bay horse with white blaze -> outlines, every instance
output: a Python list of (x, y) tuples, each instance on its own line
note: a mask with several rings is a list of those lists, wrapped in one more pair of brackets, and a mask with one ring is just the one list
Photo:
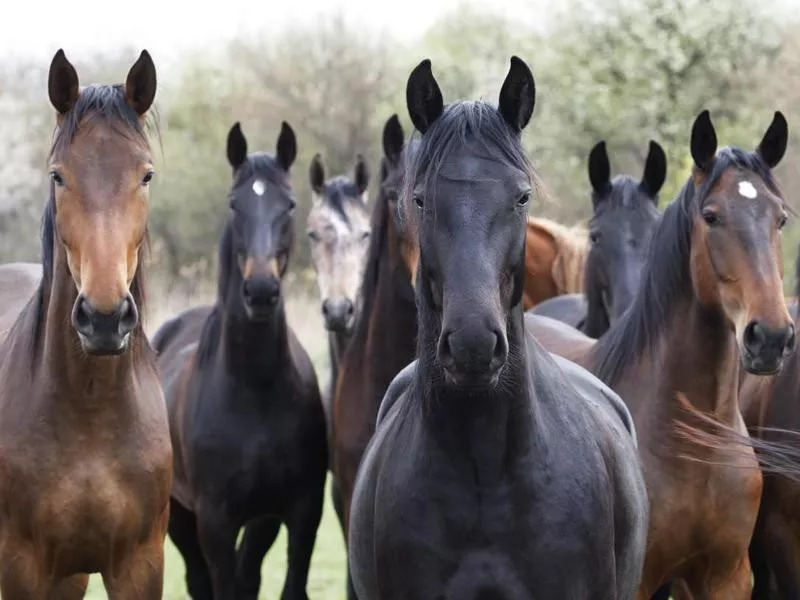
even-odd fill
[[(750, 598), (751, 576), (748, 550), (762, 492), (762, 475), (745, 428), (740, 405), (740, 365), (753, 376), (777, 372), (796, 345), (796, 332), (783, 298), (780, 230), (787, 220), (787, 206), (770, 173), (784, 156), (789, 131), (784, 116), (778, 111), (754, 153), (730, 146), (717, 151), (717, 136), (707, 110), (695, 119), (691, 135), (692, 174), (674, 202), (667, 208), (651, 244), (642, 282), (631, 306), (598, 341), (569, 340), (550, 322), (529, 314), (528, 329), (549, 347), (561, 353), (581, 344), (577, 359), (621, 395), (635, 417), (651, 508), (648, 548), (638, 600), (648, 600), (666, 582), (682, 579), (693, 598), (711, 600), (744, 600)], [(726, 433), (734, 432), (749, 443), (740, 443)]]
[[(294, 201), (288, 172), (296, 156), (296, 138), (290, 126), (283, 122), (274, 156), (259, 151), (248, 155), (246, 140), (237, 122), (228, 133), (227, 154), (234, 176), (228, 199), (228, 215), (219, 246), (218, 296), (214, 306), (191, 309), (166, 322), (153, 337), (167, 401), (175, 459), (169, 534), (185, 560), (188, 592), (193, 599), (258, 598), (261, 563), (285, 522), (288, 530), (288, 568), (281, 599), (306, 600), (308, 570), (322, 511), (327, 462), (326, 427), (317, 381), (310, 359), (286, 321), (282, 283), (294, 244)], [(237, 552), (237, 537), (243, 527), (244, 536)]]
[(618, 396), (583, 369), (563, 359), (553, 360), (524, 329), (522, 299), (525, 264), (526, 210), (533, 191), (533, 174), (519, 139), (534, 110), (534, 80), (525, 62), (514, 56), (496, 108), (484, 102), (456, 102), (446, 106), (427, 59), (410, 74), (407, 89), (408, 111), (422, 137), (408, 167), (403, 203), (418, 230), (420, 253), (416, 290), (419, 318), (418, 359), (394, 379), (382, 403), (376, 432), (362, 462), (353, 496), (349, 536), (349, 560), (356, 591), (362, 600), (425, 598), (454, 599), (602, 598), (633, 599), (640, 577), (647, 531), (647, 497), (637, 457), (631, 417)]
[(101, 573), (110, 600), (161, 599), (163, 585), (164, 549), (172, 471), (172, 458), (166, 410), (153, 355), (141, 325), (145, 306), (142, 255), (146, 246), (150, 180), (154, 173), (145, 122), (156, 92), (156, 70), (148, 53), (144, 50), (130, 70), (124, 85), (93, 85), (81, 88), (76, 70), (60, 49), (52, 60), (48, 80), (49, 99), (56, 110), (56, 131), (49, 159), (50, 191), (42, 222), (42, 264), (40, 284), (0, 343), (0, 593), (5, 600), (83, 598), (90, 573)]

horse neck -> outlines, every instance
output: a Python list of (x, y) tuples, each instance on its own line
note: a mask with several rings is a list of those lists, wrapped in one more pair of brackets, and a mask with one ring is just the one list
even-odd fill
[(712, 414), (717, 421), (731, 425), (740, 417), (740, 409), (738, 401), (739, 353), (734, 335), (726, 324), (720, 309), (703, 307), (693, 294), (677, 303), (660, 349), (654, 358), (655, 372), (661, 374), (661, 383), (655, 388), (667, 391), (659, 399), (669, 413), (682, 412), (679, 394), (695, 409)]
[[(538, 414), (530, 383), (523, 311), (521, 303), (510, 311), (507, 320), (507, 331), (509, 347), (508, 359), (499, 383), (491, 390), (476, 392), (466, 392), (452, 388), (444, 383), (444, 378), (433, 358), (439, 334), (437, 328), (420, 326), (420, 353), (415, 384), (420, 401), (418, 407), (429, 430), (447, 455), (470, 461), (480, 484), (490, 484), (505, 472), (510, 453), (519, 454), (536, 442), (535, 428)], [(435, 320), (431, 314), (426, 319)]]
[(142, 358), (146, 341), (141, 323), (132, 331), (128, 350), (121, 355), (110, 357), (96, 357), (88, 355), (83, 351), (77, 333), (71, 323), (71, 315), (77, 295), (77, 289), (68, 269), (65, 251), (59, 247), (54, 257), (52, 277), (49, 288), (43, 290), (41, 317), (44, 321), (39, 331), (42, 361), (40, 368), (44, 370), (52, 388), (58, 390), (58, 400), (60, 404), (86, 410), (105, 409), (118, 403), (109, 403), (109, 397), (118, 398), (125, 393), (136, 374), (137, 359)]
[(222, 323), (219, 342), (221, 351), (222, 362), (229, 373), (235, 373), (239, 379), (248, 380), (256, 379), (260, 380), (269, 379), (281, 372), (280, 368), (289, 361), (289, 345), (288, 326), (285, 313), (284, 298), (282, 294), (270, 317), (262, 321), (254, 321), (248, 318), (239, 291), (241, 285), (231, 284), (225, 297), (216, 309), (221, 311)]

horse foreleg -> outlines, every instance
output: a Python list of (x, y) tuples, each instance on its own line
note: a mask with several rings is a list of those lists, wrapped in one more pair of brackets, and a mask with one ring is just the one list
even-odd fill
[(284, 588), (280, 600), (308, 600), (306, 589), (311, 558), (322, 513), (324, 496), (324, 478), (322, 483), (317, 486), (293, 507), (287, 520), (288, 538), (288, 566)]
[(135, 548), (125, 556), (118, 560), (102, 573), (104, 583), (109, 600), (161, 600), (163, 592), (164, 562), (164, 538), (163, 529), (152, 535), (151, 539)]
[(267, 515), (247, 525), (243, 537), (240, 547), (237, 553), (237, 585), (244, 599), (257, 600), (261, 582), (261, 568), (264, 557), (272, 546), (279, 533), (281, 523), (279, 519)]
[(734, 570), (730, 570), (710, 572), (702, 570), (686, 577), (685, 582), (693, 600), (750, 600), (752, 590), (751, 571), (749, 559), (745, 553), (740, 560)]
[(214, 600), (234, 600), (236, 596), (236, 539), (241, 525), (233, 521), (225, 512), (223, 508), (201, 503), (197, 509), (196, 517), (200, 544), (211, 574)]
[(88, 586), (89, 575), (76, 575), (66, 579), (57, 585), (50, 597), (54, 600), (81, 600), (85, 595), (86, 590)]

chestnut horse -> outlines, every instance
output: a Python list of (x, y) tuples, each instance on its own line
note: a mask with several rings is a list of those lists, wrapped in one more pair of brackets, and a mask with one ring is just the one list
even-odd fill
[(419, 230), (420, 257), (416, 289), (419, 318), (418, 358), (393, 381), (382, 404), (377, 429), (359, 471), (351, 508), (349, 558), (358, 598), (373, 600), (464, 599), (594, 598), (632, 600), (639, 582), (646, 543), (647, 499), (630, 416), (621, 399), (587, 371), (564, 359), (555, 360), (524, 330), (522, 298), (525, 263), (525, 223), (535, 182), (519, 138), (534, 109), (534, 80), (525, 62), (514, 56), (496, 108), (484, 102), (455, 102), (445, 107), (428, 59), (410, 74), (407, 89), (408, 110), (421, 138), (407, 172), (402, 204)]
[(665, 154), (661, 146), (651, 139), (641, 181), (625, 174), (610, 179), (610, 165), (604, 141), (598, 142), (589, 154), (588, 166), (593, 212), (589, 225), (590, 248), (585, 262), (584, 293), (561, 295), (542, 302), (532, 309), (532, 313), (552, 317), (576, 327), (591, 337), (598, 338), (608, 330), (610, 323), (619, 317), (630, 305), (638, 287), (650, 239), (661, 217), (658, 207), (658, 194), (665, 180), (667, 167)]
[[(169, 534), (185, 560), (188, 592), (195, 599), (258, 598), (261, 562), (285, 523), (288, 530), (288, 564), (282, 600), (305, 600), (309, 565), (322, 512), (327, 463), (325, 419), (314, 369), (309, 358), (286, 321), (281, 281), (287, 269), (294, 238), (294, 201), (288, 172), (296, 156), (296, 141), (293, 129), (283, 122), (274, 156), (259, 152), (248, 155), (246, 140), (237, 122), (228, 133), (227, 153), (234, 179), (227, 200), (229, 210), (219, 247), (218, 297), (214, 306), (191, 309), (166, 322), (153, 337), (167, 400), (175, 459)], [(243, 527), (244, 535), (237, 553), (237, 536)]]
[(526, 311), (544, 300), (564, 294), (583, 292), (584, 271), (587, 254), (589, 250), (588, 235), (586, 229), (581, 226), (567, 227), (549, 219), (528, 217), (526, 232), (526, 271), (523, 295), (523, 305)]
[[(396, 114), (387, 120), (383, 133), (383, 156), (381, 165), (379, 193), (372, 211), (372, 234), (360, 293), (361, 309), (353, 337), (340, 366), (340, 373), (332, 408), (333, 456), (334, 473), (332, 490), (334, 503), (346, 538), (349, 520), (350, 499), (362, 455), (373, 433), (379, 405), (392, 379), (414, 358), (417, 326), (417, 314), (412, 283), (417, 263), (417, 244), (396, 220), (398, 196), (403, 183), (405, 154), (410, 151), (405, 145), (405, 134)], [(348, 597), (355, 598), (348, 578)]]
[(323, 403), (330, 423), (330, 407), (338, 376), (338, 367), (353, 333), (360, 303), (359, 294), (371, 232), (367, 207), (367, 192), (369, 181), (369, 169), (362, 155), (357, 156), (353, 180), (343, 174), (326, 180), (322, 157), (318, 153), (312, 160), (309, 170), (309, 177), (312, 193), (312, 204), (307, 220), (307, 234), (311, 248), (311, 260), (315, 270), (321, 298), (321, 307), (327, 332), (330, 357), (330, 376), (323, 392)]
[[(587, 337), (578, 360), (621, 395), (634, 414), (651, 505), (650, 532), (639, 600), (648, 600), (662, 584), (681, 578), (695, 598), (713, 600), (743, 600), (750, 597), (751, 578), (748, 548), (756, 519), (763, 481), (754, 452), (749, 445), (726, 443), (708, 445), (691, 436), (676, 421), (712, 436), (718, 434), (717, 424), (746, 436), (739, 395), (740, 363), (748, 373), (759, 375), (777, 372), (795, 345), (795, 330), (783, 299), (780, 231), (787, 218), (787, 207), (770, 173), (785, 153), (789, 129), (783, 116), (777, 113), (755, 152), (734, 148), (717, 149), (717, 138), (708, 111), (702, 111), (693, 125), (690, 145), (695, 169), (678, 196), (665, 212), (651, 245), (642, 283), (630, 308), (595, 345)], [(529, 330), (554, 351), (563, 352), (559, 329), (535, 316), (529, 316)]]
[[(6, 600), (29, 598), (82, 599), (91, 573), (101, 573), (109, 599), (162, 598), (164, 554), (172, 473), (172, 458), (166, 410), (153, 355), (141, 325), (145, 306), (142, 255), (146, 245), (150, 179), (154, 174), (145, 121), (156, 92), (156, 70), (148, 53), (144, 50), (130, 70), (124, 85), (91, 85), (81, 89), (75, 69), (60, 49), (51, 62), (48, 81), (49, 98), (56, 110), (56, 131), (49, 159), (50, 191), (42, 222), (42, 280), (0, 343), (0, 593)], [(15, 302), (4, 290), (0, 303)]]

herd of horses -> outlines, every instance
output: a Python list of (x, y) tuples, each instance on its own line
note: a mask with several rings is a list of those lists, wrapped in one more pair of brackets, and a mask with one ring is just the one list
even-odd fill
[(192, 307), (169, 319), (148, 341), (143, 328), (149, 185), (154, 175), (148, 132), (156, 87), (156, 66), (144, 50), (121, 85), (80, 86), (77, 71), (59, 49), (49, 66), (48, 93), (56, 115), (41, 236), (42, 264), (14, 263), (0, 266), (0, 594), (7, 600), (83, 598), (90, 573), (100, 573), (111, 600), (162, 597), (166, 534), (184, 557), (188, 594), (195, 599), (258, 598), (262, 560), (284, 524), (288, 532), (288, 563), (282, 599), (304, 599), (327, 476), (347, 547), (347, 594), (352, 599), (660, 599), (733, 600), (800, 597), (800, 407), (800, 364), (796, 347), (797, 303), (784, 299), (780, 233), (790, 211), (771, 173), (786, 151), (789, 129), (779, 111), (754, 151), (720, 147), (708, 110), (697, 115), (689, 135), (693, 169), (677, 197), (662, 213), (657, 199), (668, 169), (664, 150), (652, 140), (641, 179), (612, 175), (604, 141), (587, 157), (593, 214), (586, 229), (526, 216), (539, 179), (520, 139), (535, 110), (535, 82), (528, 65), (514, 55), (495, 106), (478, 100), (445, 103), (428, 59), (412, 70), (406, 86), (406, 106), (418, 136), (407, 137), (396, 114), (385, 122), (377, 197), (368, 209), (370, 169), (359, 155), (352, 176), (327, 177), (321, 155), (308, 168), (313, 199), (306, 229), (329, 337), (331, 377), (321, 390), (310, 358), (287, 322), (283, 282), (296, 242), (291, 174), (298, 143), (289, 123), (282, 123), (274, 153), (251, 152), (238, 122), (229, 131), (226, 152), (232, 175), (219, 251), (217, 297), (213, 306)]

